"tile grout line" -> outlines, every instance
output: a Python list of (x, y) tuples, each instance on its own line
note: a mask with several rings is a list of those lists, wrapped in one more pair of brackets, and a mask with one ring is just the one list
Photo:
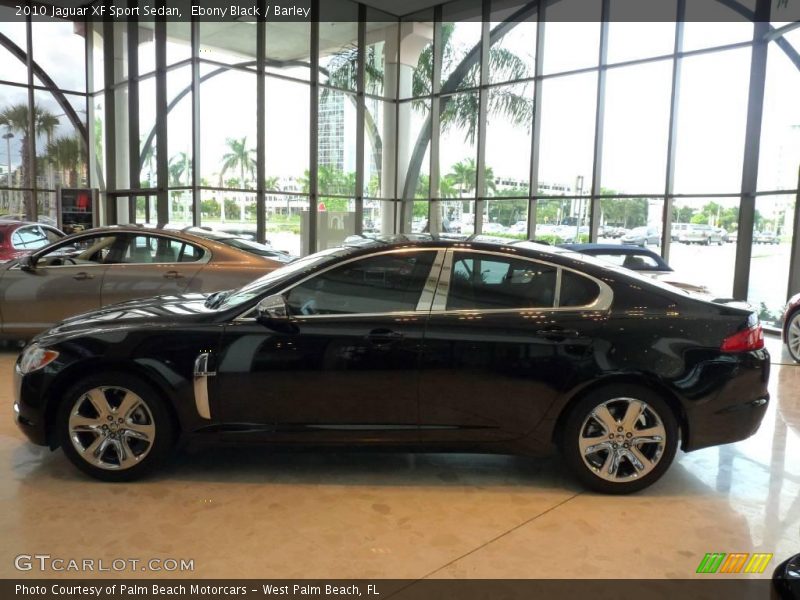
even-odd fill
[(469, 551), (453, 559), (418, 579), (426, 579), (460, 560), (469, 556), (493, 543), (515, 531), (531, 523), (541, 517), (555, 510), (583, 494), (584, 492), (580, 491), (560, 502), (505, 531), (486, 541)]

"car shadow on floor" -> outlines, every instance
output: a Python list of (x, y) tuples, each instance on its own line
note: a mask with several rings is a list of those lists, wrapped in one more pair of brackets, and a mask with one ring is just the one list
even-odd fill
[[(461, 453), (417, 453), (370, 450), (358, 451), (307, 449), (291, 451), (270, 449), (263, 446), (205, 446), (180, 450), (158, 471), (140, 481), (128, 484), (110, 484), (94, 480), (73, 467), (60, 451), (50, 452), (43, 448), (26, 446), (27, 459), (19, 457), (14, 462), (17, 473), (27, 485), (48, 485), (70, 482), (88, 485), (119, 486), (158, 486), (171, 482), (183, 484), (206, 484), (306, 486), (401, 487), (425, 489), (438, 488), (495, 490), (505, 492), (514, 488), (548, 491), (560, 491), (569, 495), (592, 494), (570, 476), (559, 455), (538, 458), (495, 454)], [(679, 452), (676, 461), (662, 478), (651, 487), (633, 496), (638, 497), (692, 496), (707, 494), (714, 489), (703, 483), (677, 460), (683, 455)]]

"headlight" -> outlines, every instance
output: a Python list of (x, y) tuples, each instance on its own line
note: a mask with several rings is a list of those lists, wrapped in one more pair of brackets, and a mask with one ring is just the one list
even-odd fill
[(36, 344), (32, 344), (24, 350), (18, 364), (18, 370), (23, 376), (46, 366), (58, 357), (59, 352), (49, 349), (43, 348)]

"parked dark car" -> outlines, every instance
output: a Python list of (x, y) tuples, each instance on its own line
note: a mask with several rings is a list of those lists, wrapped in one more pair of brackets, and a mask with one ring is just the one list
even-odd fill
[(14, 220), (0, 220), (0, 262), (6, 262), (17, 259), (64, 237), (65, 233), (56, 228), (51, 226), (33, 222)]
[(796, 362), (800, 362), (800, 294), (796, 294), (789, 299), (784, 312), (782, 320), (783, 325), (782, 334), (783, 340), (792, 359)]
[(217, 293), (161, 297), (117, 305), (67, 320), (38, 337), (24, 349), (16, 364), (15, 409), (19, 426), (34, 443), (62, 448), (72, 462), (91, 476), (106, 480), (130, 480), (145, 474), (168, 456), (177, 437), (249, 443), (405, 446), (419, 449), (541, 454), (559, 446), (568, 469), (589, 488), (610, 493), (635, 492), (655, 482), (667, 470), (679, 446), (688, 451), (747, 438), (757, 430), (768, 404), (769, 359), (756, 313), (706, 302), (624, 269), (615, 268), (578, 253), (527, 242), (450, 241), (420, 236), (359, 240), (356, 247), (334, 248), (297, 260), (240, 289)]
[(781, 600), (796, 600), (800, 599), (800, 554), (796, 554), (785, 560), (775, 569), (772, 580), (774, 593), (772, 597)]
[(767, 231), (760, 232), (756, 232), (753, 237), (754, 244), (767, 244), (776, 245), (780, 243), (780, 239), (773, 232)]

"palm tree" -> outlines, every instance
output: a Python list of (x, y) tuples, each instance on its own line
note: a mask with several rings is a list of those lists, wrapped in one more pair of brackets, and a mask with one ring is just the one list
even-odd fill
[(186, 152), (180, 152), (169, 159), (169, 168), (170, 186), (177, 187), (189, 184), (192, 176), (192, 169), (191, 160)]
[[(223, 156), (222, 170), (219, 178), (222, 179), (226, 171), (238, 169), (240, 175), (239, 184), (241, 188), (245, 188), (247, 182), (246, 175), (253, 175), (256, 168), (256, 161), (254, 157), (256, 150), (251, 148), (247, 149), (246, 139), (246, 135), (240, 139), (227, 138), (226, 143), (230, 151)], [(245, 206), (244, 201), (240, 201), (240, 220), (245, 221)], [(223, 210), (223, 222), (224, 220), (224, 208)]]
[[(476, 84), (480, 66), (480, 43), (464, 55), (458, 63), (452, 44), (453, 24), (447, 23), (442, 25), (442, 72), (451, 72), (439, 91), (443, 94), (439, 101), (441, 127), (443, 132), (453, 127), (465, 130), (465, 141), (473, 145), (477, 132), (479, 111), (477, 93), (451, 94), (467, 85)], [(531, 76), (528, 63), (497, 43), (518, 23), (536, 10), (536, 3), (528, 3), (490, 31), (489, 68), (498, 81), (513, 81)], [(488, 115), (499, 114), (505, 116), (512, 125), (530, 128), (533, 110), (533, 99), (509, 89), (496, 88), (489, 94), (486, 109)], [(423, 160), (430, 142), (431, 128), (431, 117), (429, 113), (414, 144), (402, 193), (402, 198), (409, 198), (417, 185)], [(418, 98), (430, 93), (433, 58), (433, 44), (422, 50), (412, 77), (413, 96)], [(420, 99), (413, 105), (419, 109), (428, 111), (424, 101)]]
[[(5, 126), (9, 131), (20, 134), (20, 146), (22, 182), (22, 188), (33, 188), (33, 174), (28, 167), (31, 156), (32, 147), (28, 134), (29, 119), (30, 115), (28, 103), (18, 103), (7, 107), (0, 112), (0, 126)], [(42, 109), (37, 105), (33, 106), (34, 135), (38, 136), (42, 133), (52, 134), (58, 122), (57, 118), (48, 111)], [(21, 212), (32, 212), (31, 207), (25, 207)], [(29, 202), (33, 202), (33, 196), (28, 194)]]
[(475, 188), (477, 171), (476, 166), (475, 159), (469, 158), (458, 162), (454, 164), (451, 171), (448, 175), (454, 186), (458, 188), (459, 198), (463, 198), (464, 193), (472, 192)]
[(48, 162), (61, 171), (61, 182), (71, 187), (77, 187), (78, 183), (78, 173), (85, 161), (85, 152), (83, 142), (78, 136), (65, 136), (56, 138), (49, 143), (46, 148)]

